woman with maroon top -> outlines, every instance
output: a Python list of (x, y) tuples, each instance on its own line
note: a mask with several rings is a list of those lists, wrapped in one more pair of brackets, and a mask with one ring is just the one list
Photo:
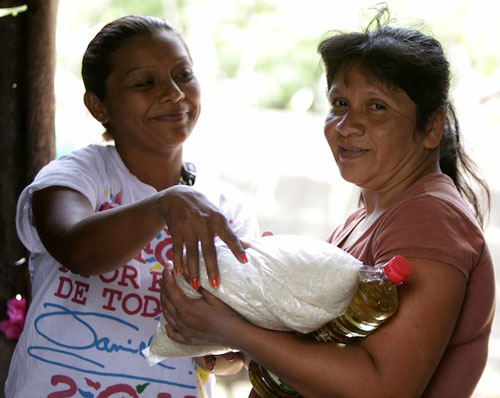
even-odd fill
[(211, 344), (235, 347), (275, 374), (304, 397), (470, 397), (484, 369), (494, 309), (494, 283), (492, 262), (481, 228), (485, 211), (471, 183), (475, 183), (489, 197), (488, 186), (474, 173), (474, 166), (463, 150), (458, 122), (449, 98), (450, 71), (443, 49), (437, 40), (418, 31), (390, 26), (387, 9), (383, 8), (364, 32), (338, 33), (323, 41), (319, 48), (326, 70), (330, 110), (326, 118), (324, 133), (342, 177), (361, 189), (361, 206), (328, 239), (366, 264), (382, 264), (397, 254), (407, 257), (412, 264), (412, 274), (399, 290), (400, 306), (396, 314), (374, 333), (354, 344), (342, 347), (333, 343), (318, 343), (304, 340), (293, 334), (261, 329), (247, 322), (227, 306), (205, 291), (203, 299), (195, 301), (186, 298), (176, 287), (171, 274), (165, 273), (162, 302), (169, 336), (180, 342), (192, 344)]

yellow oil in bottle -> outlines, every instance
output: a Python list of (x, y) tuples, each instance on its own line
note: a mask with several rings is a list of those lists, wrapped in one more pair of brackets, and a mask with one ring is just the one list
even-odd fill
[(256, 362), (252, 360), (249, 364), (248, 372), (251, 383), (255, 391), (262, 398), (300, 398), (301, 396), (294, 390), (276, 376)]
[[(392, 259), (382, 268), (368, 267), (364, 266), (360, 272), (360, 282), (357, 290), (345, 313), (329, 322), (319, 329), (305, 336), (320, 342), (330, 342), (346, 344), (352, 339), (365, 337), (376, 329), (397, 310), (398, 304), (397, 285), (401, 284), (411, 272), (411, 267), (408, 261), (399, 255)], [(254, 389), (261, 398), (300, 398), (301, 396), (277, 377), (252, 360), (249, 365), (249, 377)]]
[(392, 283), (386, 280), (372, 280), (361, 282), (354, 297), (345, 313), (341, 316), (331, 321), (319, 329), (310, 334), (315, 340), (325, 342), (333, 342), (347, 344), (349, 339), (365, 337), (379, 326), (396, 311), (398, 304), (398, 300), (396, 286)]

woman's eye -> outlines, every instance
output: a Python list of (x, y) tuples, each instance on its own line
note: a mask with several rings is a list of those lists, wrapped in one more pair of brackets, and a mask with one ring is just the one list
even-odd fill
[(336, 99), (332, 101), (332, 106), (335, 107), (342, 107), (347, 105), (345, 101), (340, 99)]
[(370, 109), (377, 110), (382, 110), (386, 109), (386, 106), (380, 103), (374, 103), (370, 105)]
[(333, 99), (331, 102), (331, 108), (330, 113), (333, 114), (343, 114), (347, 109), (347, 102), (341, 99)]
[(177, 79), (183, 81), (187, 81), (191, 79), (194, 75), (193, 71), (187, 69), (183, 71), (176, 76)]
[(154, 83), (154, 81), (150, 79), (146, 80), (142, 80), (135, 83), (134, 84), (133, 86), (136, 87), (148, 87), (153, 85)]

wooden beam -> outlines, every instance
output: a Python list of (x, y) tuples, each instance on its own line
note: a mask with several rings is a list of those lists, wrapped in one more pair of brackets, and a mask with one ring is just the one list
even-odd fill
[[(17, 237), (14, 220), (17, 198), (25, 184), (27, 159), (25, 143), (26, 119), (25, 49), (26, 35), (26, 13), (21, 13), (16, 17), (9, 15), (0, 18), (0, 52), (4, 61), (0, 63), (0, 210), (0, 250), (1, 254), (0, 269), (0, 319), (7, 319), (6, 308), (7, 300), (19, 293), (26, 295), (28, 290), (26, 266), (16, 267), (14, 262), (26, 257), (26, 252)], [(16, 340), (8, 340), (0, 333), (0, 351), (6, 360), (0, 361), (0, 385), (4, 385), (10, 361), (10, 357), (15, 345)], [(3, 388), (0, 395), (3, 397)]]
[(55, 99), (54, 86), (55, 64), (55, 37), (58, 0), (32, 0), (29, 4), (27, 16), (26, 87), (28, 93), (27, 102), (27, 112), (26, 116), (28, 159), (27, 176), (27, 182), (30, 182), (38, 171), (42, 167), (55, 157)]
[[(30, 0), (27, 11), (16, 15), (8, 14), (0, 18), (0, 52), (2, 59), (0, 64), (0, 242), (0, 319), (6, 319), (6, 301), (19, 293), (29, 298), (29, 284), (27, 272), (27, 260), (22, 266), (14, 266), (19, 260), (27, 257), (27, 252), (18, 239), (15, 227), (16, 202), (21, 191), (33, 178), (40, 168), (55, 157), (55, 102), (54, 85), (55, 63), (55, 36), (57, 0)], [(10, 360), (16, 341), (7, 339), (0, 332), (0, 350), (3, 359), (0, 363), (0, 385), (4, 385)], [(0, 0), (0, 8), (8, 8), (23, 5), (28, 1)], [(4, 395), (3, 387), (0, 391), (0, 398)]]

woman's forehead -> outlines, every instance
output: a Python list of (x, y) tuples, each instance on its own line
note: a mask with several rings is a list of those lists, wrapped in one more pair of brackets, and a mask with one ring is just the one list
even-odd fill
[(185, 58), (190, 59), (189, 53), (184, 44), (176, 32), (164, 29), (155, 32), (138, 35), (130, 38), (121, 45), (110, 57), (111, 63), (114, 67), (119, 67), (119, 63), (132, 64), (141, 64), (150, 60), (165, 61), (165, 59), (172, 59)]
[(350, 64), (342, 66), (333, 76), (331, 82), (331, 86), (336, 85), (342, 85), (346, 87), (350, 87), (361, 82), (366, 85), (369, 85), (375, 87), (379, 90), (386, 91), (399, 91), (400, 89), (394, 86), (389, 82), (382, 79), (369, 69), (359, 64)]

